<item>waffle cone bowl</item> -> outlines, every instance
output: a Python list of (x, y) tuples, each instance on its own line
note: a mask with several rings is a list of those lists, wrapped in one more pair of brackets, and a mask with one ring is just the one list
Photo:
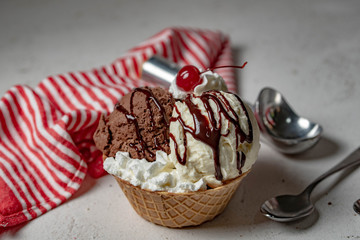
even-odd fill
[(213, 219), (225, 209), (240, 183), (247, 173), (245, 173), (217, 188), (200, 191), (184, 193), (176, 193), (156, 191), (151, 191), (134, 186), (128, 182), (116, 177), (115, 178), (130, 203), (134, 209), (140, 216), (149, 221), (156, 224), (172, 228), (180, 228), (188, 226), (196, 226)]

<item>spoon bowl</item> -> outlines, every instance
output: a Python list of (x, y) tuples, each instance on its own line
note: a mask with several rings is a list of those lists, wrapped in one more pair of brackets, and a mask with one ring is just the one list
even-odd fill
[(254, 112), (265, 142), (269, 143), (279, 151), (288, 154), (296, 154), (307, 150), (315, 145), (320, 139), (322, 131), (322, 126), (296, 114), (295, 112), (287, 102), (281, 93), (271, 88), (267, 87), (267, 88), (262, 89), (255, 103)]
[(261, 206), (260, 210), (262, 214), (271, 219), (275, 221), (282, 222), (287, 222), (297, 220), (309, 215), (315, 210), (314, 205), (310, 201), (310, 200), (306, 194), (302, 194), (298, 195), (282, 195), (272, 198), (268, 200)]

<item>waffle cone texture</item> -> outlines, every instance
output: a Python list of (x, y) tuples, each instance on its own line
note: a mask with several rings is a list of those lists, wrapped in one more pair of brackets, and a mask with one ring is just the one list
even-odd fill
[(138, 214), (145, 219), (155, 224), (172, 228), (180, 228), (188, 226), (196, 226), (213, 219), (225, 209), (240, 183), (247, 173), (245, 173), (217, 188), (193, 192), (183, 193), (174, 193), (159, 191), (151, 191), (134, 186), (128, 182), (114, 176), (131, 205)]

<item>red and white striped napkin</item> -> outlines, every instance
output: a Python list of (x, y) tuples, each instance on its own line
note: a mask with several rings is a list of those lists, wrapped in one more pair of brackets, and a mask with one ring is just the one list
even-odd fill
[[(123, 56), (108, 65), (88, 71), (71, 72), (48, 77), (42, 81), (34, 88), (22, 85), (11, 87), (0, 100), (0, 227), (10, 227), (35, 218), (64, 202), (72, 196), (79, 188), (84, 178), (87, 173), (93, 177), (99, 177), (105, 174), (102, 165), (102, 154), (95, 147), (92, 137), (102, 113), (107, 113), (111, 112), (116, 102), (133, 88), (152, 84), (140, 79), (140, 71), (142, 63), (154, 54), (161, 55), (181, 65), (191, 64), (204, 69), (208, 67), (233, 64), (229, 38), (220, 32), (188, 28), (167, 28), (130, 50)], [(225, 80), (230, 91), (236, 91), (234, 73), (230, 67), (216, 70)]]

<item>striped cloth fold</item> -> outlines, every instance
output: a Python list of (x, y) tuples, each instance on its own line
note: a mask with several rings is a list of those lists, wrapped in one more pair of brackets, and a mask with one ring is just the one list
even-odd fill
[[(112, 111), (115, 103), (125, 94), (135, 87), (153, 85), (140, 79), (140, 72), (142, 63), (154, 54), (160, 55), (181, 65), (191, 64), (203, 69), (209, 67), (233, 64), (229, 39), (222, 32), (188, 28), (167, 28), (130, 50), (123, 56), (108, 65), (88, 71), (71, 72), (48, 77), (42, 81), (34, 88), (22, 85), (11, 87), (0, 100), (0, 227), (7, 227), (13, 226), (35, 218), (64, 202), (72, 196), (79, 188), (87, 173), (93, 177), (99, 177), (105, 174), (102, 165), (102, 154), (95, 147), (92, 137), (102, 113), (106, 114)], [(216, 70), (224, 79), (230, 91), (236, 91), (236, 84), (233, 70), (230, 67)]]

